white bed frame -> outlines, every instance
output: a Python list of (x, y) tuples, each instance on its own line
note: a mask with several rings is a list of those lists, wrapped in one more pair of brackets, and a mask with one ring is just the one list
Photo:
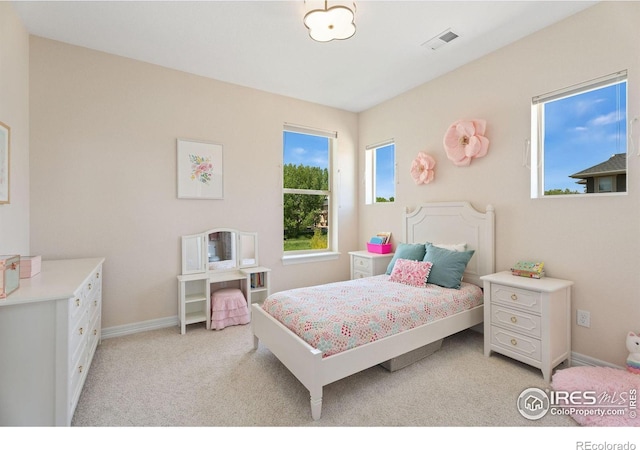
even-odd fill
[[(264, 311), (259, 304), (252, 304), (252, 326), (254, 337), (254, 348), (257, 349), (260, 341), (272, 352), (310, 392), (311, 413), (314, 420), (318, 420), (321, 415), (323, 387), (331, 383), (483, 322), (483, 305), (477, 307), (346, 351), (323, 358), (320, 350), (315, 349)], [(494, 226), (495, 217), (493, 207), (489, 205), (484, 213), (477, 211), (467, 202), (424, 203), (411, 211), (407, 210), (404, 215), (403, 242), (412, 243), (420, 242), (445, 243), (451, 244), (465, 242), (468, 249), (476, 250), (465, 271), (464, 280), (482, 287), (482, 282), (479, 277), (494, 272)]]

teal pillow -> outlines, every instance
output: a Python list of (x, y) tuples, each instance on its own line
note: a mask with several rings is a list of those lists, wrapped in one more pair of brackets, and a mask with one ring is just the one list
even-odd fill
[(396, 261), (399, 258), (417, 261), (422, 261), (425, 255), (425, 244), (411, 244), (399, 243), (397, 247), (393, 257), (388, 266), (386, 272), (387, 275), (390, 275), (392, 271)]
[(435, 284), (447, 288), (459, 289), (461, 284), (462, 277), (469, 261), (474, 254), (474, 250), (462, 251), (453, 251), (437, 247), (427, 242), (426, 247), (426, 252), (423, 261), (427, 261), (433, 263), (428, 279), (428, 283)]

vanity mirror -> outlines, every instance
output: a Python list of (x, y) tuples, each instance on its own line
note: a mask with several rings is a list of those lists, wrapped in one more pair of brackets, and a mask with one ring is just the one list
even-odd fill
[(257, 233), (239, 231), (234, 229), (216, 228), (198, 234), (182, 236), (182, 275), (218, 271), (234, 270), (242, 268), (254, 267), (258, 265), (257, 244)]

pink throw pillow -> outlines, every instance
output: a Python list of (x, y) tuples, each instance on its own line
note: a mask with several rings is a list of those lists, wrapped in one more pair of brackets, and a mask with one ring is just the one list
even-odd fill
[(408, 259), (397, 259), (389, 279), (390, 281), (397, 282), (417, 287), (425, 287), (432, 266), (431, 262), (407, 260)]

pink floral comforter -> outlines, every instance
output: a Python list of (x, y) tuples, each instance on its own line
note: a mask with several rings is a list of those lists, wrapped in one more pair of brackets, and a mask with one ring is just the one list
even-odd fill
[(388, 274), (310, 287), (294, 289), (273, 294), (264, 301), (262, 308), (313, 347), (321, 351), (325, 357), (437, 320), (474, 307), (483, 303), (483, 292), (478, 286), (463, 282), (460, 289), (449, 289), (430, 284), (425, 287), (414, 287), (390, 281)]

